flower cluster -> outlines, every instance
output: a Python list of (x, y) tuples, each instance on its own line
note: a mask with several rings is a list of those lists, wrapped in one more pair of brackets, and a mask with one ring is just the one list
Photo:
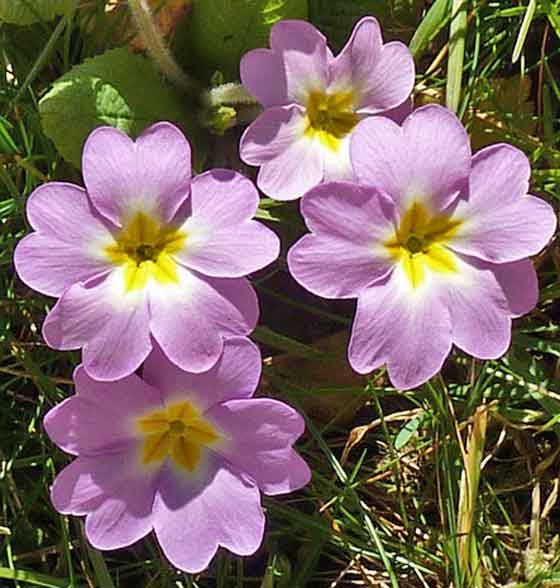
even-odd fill
[[(260, 352), (247, 338), (259, 320), (258, 300), (247, 276), (278, 258), (280, 242), (272, 231), (254, 219), (260, 196), (252, 181), (233, 170), (211, 170), (192, 178), (190, 144), (176, 126), (163, 122), (146, 129), (135, 142), (111, 127), (99, 127), (88, 137), (83, 154), (84, 187), (54, 182), (39, 187), (28, 199), (27, 216), (34, 231), (19, 243), (15, 253), (16, 272), (29, 287), (59, 299), (43, 324), (43, 338), (54, 349), (82, 349), (83, 363), (75, 371), (76, 394), (51, 410), (44, 419), (47, 433), (60, 448), (77, 458), (56, 477), (51, 500), (60, 512), (86, 516), (86, 535), (94, 546), (105, 550), (130, 545), (153, 530), (166, 556), (176, 566), (191, 573), (205, 569), (220, 545), (241, 556), (253, 553), (263, 540), (264, 518), (259, 493), (273, 495), (294, 491), (309, 482), (310, 470), (292, 447), (305, 428), (299, 413), (280, 401), (253, 397), (261, 372)], [(391, 382), (400, 389), (421, 385), (440, 370), (453, 345), (478, 358), (497, 358), (509, 349), (512, 319), (530, 311), (537, 302), (538, 282), (530, 257), (545, 247), (557, 227), (555, 213), (547, 203), (529, 194), (530, 164), (522, 151), (503, 143), (472, 154), (465, 129), (454, 114), (439, 105), (410, 110), (415, 64), (403, 43), (383, 43), (378, 22), (370, 16), (358, 22), (345, 48), (335, 57), (322, 34), (305, 21), (282, 21), (271, 29), (270, 48), (251, 51), (241, 61), (241, 80), (264, 109), (241, 137), (240, 154), (245, 163), (260, 166), (257, 183), (262, 192), (280, 201), (301, 198), (301, 212), (310, 232), (289, 249), (288, 264), (292, 276), (309, 291), (327, 298), (356, 298), (357, 306), (348, 353), (351, 366), (364, 375), (386, 363)]]
[[(279, 255), (279, 240), (273, 232), (253, 219), (260, 196), (251, 181), (233, 170), (211, 170), (191, 179), (190, 145), (181, 132), (170, 123), (159, 123), (145, 130), (135, 142), (116, 129), (101, 126), (90, 135), (83, 149), (84, 189), (76, 185), (53, 182), (39, 187), (28, 199), (27, 216), (34, 231), (17, 245), (14, 264), (21, 279), (37, 291), (60, 298), (43, 323), (43, 336), (50, 346), (61, 350), (82, 348), (83, 363), (75, 372), (76, 395), (52, 409), (45, 417), (45, 428), (54, 443), (77, 458), (59, 474), (52, 489), (52, 502), (61, 513), (85, 515), (88, 541), (102, 550), (130, 545), (153, 530), (169, 560), (183, 570), (196, 573), (206, 568), (220, 545), (241, 556), (254, 553), (262, 541), (265, 521), (259, 494), (282, 494), (304, 486), (310, 479), (309, 468), (291, 447), (304, 430), (303, 419), (290, 407), (278, 401), (252, 398), (260, 377), (261, 360), (259, 351), (246, 337), (256, 325), (259, 313), (257, 297), (246, 275), (270, 264)], [(142, 379), (133, 373), (142, 365)]]

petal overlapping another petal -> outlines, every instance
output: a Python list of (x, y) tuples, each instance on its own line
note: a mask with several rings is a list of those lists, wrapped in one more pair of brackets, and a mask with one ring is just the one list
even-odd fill
[(47, 316), (43, 324), (43, 336), (48, 345), (56, 349), (65, 350), (83, 348), (83, 362), (85, 369), (92, 378), (103, 381), (113, 381), (133, 373), (141, 364), (153, 348), (150, 338), (148, 305), (146, 293), (142, 291), (124, 295), (122, 289), (123, 279), (119, 271), (115, 270), (105, 278), (91, 280), (85, 283), (76, 283), (65, 292)]
[(293, 277), (310, 292), (329, 298), (356, 298), (362, 290), (387, 274), (395, 264), (382, 244), (390, 236), (395, 216), (395, 209), (392, 201), (373, 188), (347, 183), (326, 183), (308, 192), (301, 201), (301, 210), (308, 228), (314, 232), (301, 238), (288, 252), (288, 266)]
[(66, 452), (75, 455), (98, 455), (106, 453), (113, 453), (121, 448), (125, 448), (135, 441), (135, 433), (130, 426), (130, 415), (136, 412), (140, 414), (161, 405), (162, 399), (159, 391), (134, 374), (114, 382), (102, 382), (92, 379), (81, 365), (74, 372), (74, 380), (76, 387), (76, 394), (57, 405), (49, 411), (44, 420), (44, 426), (51, 440)]
[(226, 441), (216, 448), (217, 452), (253, 479), (264, 493), (271, 495), (286, 493), (299, 489), (309, 482), (311, 474), (307, 465), (292, 448), (293, 443), (303, 433), (305, 426), (302, 417), (291, 407), (276, 400), (259, 398), (248, 400), (231, 400), (215, 406), (207, 413), (207, 417), (213, 422), (226, 437)]
[(150, 329), (153, 336), (165, 354), (173, 363), (187, 371), (200, 372), (210, 369), (218, 360), (223, 348), (224, 339), (232, 336), (247, 335), (254, 329), (258, 320), (259, 310), (258, 301), (254, 290), (249, 282), (243, 278), (209, 278), (180, 267), (178, 269), (179, 283), (162, 289), (154, 288), (150, 291)]
[(278, 22), (272, 27), (270, 35), (270, 45), (273, 51), (281, 57), (285, 74), (286, 94), (290, 103), (305, 105), (309, 94), (314, 91), (325, 91), (328, 80), (328, 61), (330, 54), (325, 36), (308, 22), (301, 20), (283, 20)]
[(250, 398), (256, 390), (261, 375), (261, 357), (258, 347), (245, 337), (231, 337), (224, 342), (222, 354), (214, 365), (207, 371), (199, 373), (186, 372), (170, 362), (166, 356), (157, 345), (144, 364), (143, 377), (150, 384), (160, 390), (166, 403), (172, 402), (174, 398), (188, 396), (193, 398), (198, 409), (203, 412), (212, 406), (231, 399)]

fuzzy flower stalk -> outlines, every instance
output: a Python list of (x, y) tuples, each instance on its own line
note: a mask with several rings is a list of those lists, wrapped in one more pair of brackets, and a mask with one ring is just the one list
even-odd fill
[(350, 150), (358, 183), (336, 182), (323, 184), (308, 192), (301, 201), (301, 210), (310, 233), (297, 242), (288, 253), (288, 264), (293, 277), (312, 293), (328, 298), (357, 298), (357, 305), (348, 352), (349, 362), (357, 372), (366, 374), (386, 363), (392, 384), (401, 390), (418, 386), (439, 372), (453, 345), (482, 360), (500, 357), (510, 346), (512, 319), (528, 313), (538, 302), (538, 280), (530, 258), (543, 249), (556, 230), (556, 216), (550, 205), (529, 193), (530, 163), (521, 151), (507, 144), (492, 145), (472, 155), (467, 133), (455, 115), (443, 107), (431, 105), (415, 110), (400, 126), (385, 117), (371, 117), (361, 122), (353, 133)]
[(95, 380), (117, 380), (136, 371), (157, 343), (173, 364), (196, 373), (209, 369), (219, 358), (226, 338), (250, 334), (257, 322), (259, 313), (257, 296), (245, 276), (273, 262), (279, 254), (279, 240), (273, 232), (253, 219), (260, 196), (251, 181), (235, 171), (211, 170), (191, 179), (191, 152), (189, 142), (177, 128), (166, 122), (149, 127), (134, 141), (120, 131), (110, 127), (99, 127), (91, 133), (84, 147), (82, 171), (86, 188), (67, 183), (51, 182), (37, 188), (27, 201), (27, 218), (35, 231), (23, 239), (15, 250), (15, 264), (18, 275), (28, 286), (44, 294), (60, 298), (43, 323), (43, 337), (51, 347), (62, 350), (83, 348), (83, 367)]
[(321, 32), (305, 21), (281, 21), (273, 26), (270, 35), (270, 49), (255, 49), (244, 56), (240, 64), (241, 79), (244, 86), (264, 108), (264, 112), (248, 127), (240, 141), (240, 156), (249, 165), (260, 166), (257, 182), (260, 189), (271, 198), (282, 200), (294, 200), (322, 181), (354, 179), (350, 158), (350, 137), (358, 122), (366, 116), (382, 114), (399, 118), (403, 110), (409, 109), (409, 97), (414, 85), (414, 63), (408, 48), (400, 42), (383, 43), (380, 27), (375, 17), (365, 17), (357, 23), (346, 45), (338, 55), (334, 56)]
[(309, 468), (291, 446), (304, 431), (304, 421), (294, 409), (276, 400), (252, 397), (260, 377), (261, 357), (255, 345), (246, 338), (234, 337), (226, 341), (220, 360), (208, 371), (196, 374), (180, 370), (156, 347), (145, 363), (143, 378), (133, 375), (111, 383), (94, 381), (80, 365), (75, 373), (76, 394), (50, 410), (43, 421), (47, 432), (60, 449), (76, 457), (56, 478), (51, 493), (53, 505), (61, 513), (86, 517), (85, 530), (88, 539), (97, 549), (108, 550), (129, 546), (153, 531), (165, 555), (173, 565), (187, 572), (198, 573), (206, 568), (220, 546), (238, 555), (251, 555), (262, 543), (266, 516), (261, 505), (261, 494), (274, 495), (289, 493), (306, 485), (310, 478)]

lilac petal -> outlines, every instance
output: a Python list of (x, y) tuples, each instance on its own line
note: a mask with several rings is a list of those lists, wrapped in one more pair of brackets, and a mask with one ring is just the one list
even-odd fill
[(75, 370), (74, 379), (77, 393), (56, 406), (47, 413), (44, 420), (44, 426), (51, 440), (67, 453), (78, 455), (93, 455), (113, 452), (127, 446), (134, 441), (134, 432), (130, 427), (130, 414), (139, 415), (161, 406), (161, 397), (158, 391), (147, 384), (136, 375), (132, 375), (117, 381), (108, 383), (94, 380), (89, 377), (81, 365)]
[(530, 163), (526, 155), (521, 150), (511, 145), (502, 143), (489, 146), (474, 154), (472, 160), (472, 168), (469, 181), (469, 202), (478, 209), (487, 209), (498, 208), (515, 203), (519, 198), (526, 195), (529, 190), (529, 183), (531, 172)]
[(554, 235), (557, 224), (556, 215), (553, 208), (542, 199), (528, 195), (520, 198), (513, 204), (492, 209), (472, 211), (468, 203), (459, 203), (454, 216), (465, 219), (449, 243), (449, 247), (458, 252), (491, 262), (500, 263), (515, 261), (534, 255), (541, 251)]
[(261, 544), (264, 531), (265, 519), (261, 505), (259, 491), (254, 485), (243, 479), (229, 464), (223, 463), (212, 463), (212, 470), (205, 484), (193, 484), (184, 479), (178, 481), (178, 476), (168, 469), (162, 477), (154, 503), (154, 529), (159, 543), (166, 556), (175, 567), (190, 573), (197, 573), (207, 568), (218, 547), (222, 546), (239, 556), (252, 555)]
[(553, 208), (541, 199), (527, 195), (530, 167), (526, 156), (519, 150), (511, 146), (502, 144), (489, 147), (474, 155), (468, 199), (458, 201), (453, 215), (463, 221), (449, 245), (456, 251), (488, 261), (501, 263), (514, 261), (536, 254), (543, 249), (555, 233), (557, 221)]
[(343, 91), (346, 87), (356, 94), (355, 106), (358, 113), (375, 114), (397, 107), (407, 99), (413, 89), (415, 74), (414, 61), (408, 48), (400, 42), (393, 42), (383, 45), (379, 24), (374, 17), (365, 17), (357, 23), (347, 44), (331, 64), (330, 71), (331, 89)]
[(466, 353), (482, 359), (493, 359), (502, 356), (509, 346), (511, 337), (511, 321), (508, 302), (500, 285), (493, 272), (494, 266), (473, 258), (462, 257), (457, 260), (460, 265), (461, 279), (456, 282), (451, 281), (446, 284), (447, 296), (447, 304), (451, 317), (453, 333), (453, 342)]
[(144, 291), (122, 294), (122, 277), (119, 270), (115, 270), (103, 280), (94, 279), (84, 284), (76, 284), (66, 291), (48, 315), (43, 324), (43, 337), (49, 346), (56, 349), (65, 350), (83, 348), (83, 362), (85, 369), (92, 378), (103, 381), (117, 380), (133, 373), (141, 364), (150, 352), (152, 346), (149, 334), (149, 320), (147, 300)]
[(365, 288), (383, 277), (392, 269), (394, 262), (389, 258), (376, 254), (375, 250), (341, 239), (311, 234), (303, 237), (288, 251), (288, 266), (291, 274), (295, 280), (312, 293), (327, 298), (355, 298)]
[(284, 153), (295, 143), (302, 139), (306, 127), (305, 114), (297, 105), (269, 108), (259, 115), (255, 121), (245, 130), (240, 141), (240, 157), (245, 163), (256, 166), (264, 164), (273, 160)]
[(258, 193), (252, 182), (237, 172), (226, 170), (213, 170), (195, 178), (192, 185), (191, 208), (191, 215), (181, 228), (187, 235), (187, 245), (175, 256), (188, 267), (207, 275), (218, 277), (241, 277), (264, 267), (276, 259), (280, 250), (279, 240), (273, 232), (259, 222), (248, 220), (255, 214), (259, 199)]
[(212, 226), (205, 226), (193, 219), (194, 223), (188, 223), (184, 226), (190, 237), (183, 251), (176, 256), (185, 265), (208, 276), (226, 278), (238, 278), (261, 269), (273, 262), (278, 256), (280, 252), (280, 242), (275, 233), (262, 224), (256, 221), (247, 221), (231, 227), (213, 230)]
[(175, 364), (186, 371), (199, 372), (209, 370), (216, 362), (223, 350), (223, 339), (232, 336), (249, 334), (254, 328), (258, 320), (259, 310), (257, 297), (250, 283), (244, 279), (229, 279), (209, 278), (179, 267), (180, 284), (150, 291), (151, 332), (166, 356)]
[(155, 489), (151, 480), (123, 480), (119, 487), (110, 495), (106, 496), (102, 502), (94, 511), (87, 515), (85, 527), (85, 532), (89, 541), (95, 548), (103, 550), (111, 550), (129, 546), (138, 541), (152, 531), (153, 525), (152, 505), (154, 501)]
[(340, 139), (336, 149), (332, 149), (323, 145), (320, 141), (314, 140), (314, 147), (321, 151), (323, 158), (324, 176), (322, 180), (326, 182), (333, 181), (355, 181), (355, 176), (350, 157), (350, 134)]
[(384, 116), (390, 119), (397, 124), (401, 125), (408, 116), (412, 113), (413, 109), (413, 98), (409, 97), (403, 102), (399, 105), (380, 114), (379, 116)]
[(170, 221), (189, 194), (191, 174), (191, 151), (189, 142), (178, 128), (167, 122), (160, 122), (146, 129), (135, 142), (120, 130), (110, 127), (99, 127), (90, 134), (84, 147), (82, 162), (83, 176), (88, 193), (96, 209), (118, 226), (122, 226), (123, 220), (139, 210), (158, 218), (163, 222)]
[(283, 201), (296, 199), (321, 182), (323, 178), (324, 162), (324, 149), (319, 141), (311, 140), (304, 136), (289, 146), (287, 150), (271, 161), (262, 165), (258, 173), (257, 184), (262, 191), (272, 198)]
[(307, 227), (314, 233), (346, 240), (358, 245), (370, 245), (376, 241), (382, 241), (388, 232), (392, 232), (393, 225), (397, 218), (396, 210), (393, 201), (377, 189), (372, 187), (346, 182), (334, 182), (321, 184), (308, 192), (301, 201), (300, 208)]
[(58, 297), (73, 284), (107, 272), (111, 267), (102, 251), (105, 245), (112, 242), (113, 238), (109, 228), (91, 206), (84, 190), (78, 186), (65, 183), (51, 182), (38, 187), (27, 200), (27, 214), (30, 224), (38, 232), (32, 233), (19, 242), (15, 250), (14, 261), (18, 275), (28, 286), (44, 294)]
[(433, 288), (430, 283), (413, 293), (399, 267), (383, 281), (363, 291), (359, 298), (348, 351), (350, 364), (357, 373), (367, 373), (379, 367), (386, 362), (391, 382), (398, 389), (409, 389), (420, 385), (440, 371), (445, 359), (451, 350), (451, 320), (441, 288)]
[(492, 266), (492, 270), (507, 300), (509, 309), (509, 313), (512, 318), (516, 318), (526, 314), (533, 310), (537, 304), (539, 293), (539, 287), (537, 274), (531, 259), (525, 259), (520, 261), (504, 264), (500, 264)]
[(313, 25), (302, 20), (283, 20), (278, 22), (272, 27), (270, 37), (270, 44), (273, 51), (282, 59), (284, 68), (286, 85), (286, 93), (289, 101), (305, 106), (310, 93), (314, 91), (325, 91), (327, 82), (329, 52), (325, 38)]
[(306, 194), (301, 203), (301, 210), (307, 225), (315, 233), (303, 237), (288, 252), (288, 264), (291, 274), (300, 284), (313, 293), (328, 298), (355, 298), (365, 288), (385, 275), (395, 263), (387, 254), (385, 248), (373, 244), (382, 243), (391, 236), (395, 212), (393, 203), (375, 189), (348, 183), (327, 183), (317, 187)]
[(172, 402), (175, 397), (183, 397), (187, 395), (192, 398), (200, 411), (205, 412), (209, 407), (227, 400), (239, 398), (250, 398), (256, 389), (261, 375), (261, 357), (258, 347), (248, 339), (243, 337), (231, 337), (224, 342), (222, 354), (210, 370), (196, 374), (184, 371), (172, 364), (157, 345), (148, 357), (144, 365), (143, 378), (150, 384), (159, 390), (167, 403)]
[(360, 183), (376, 186), (389, 194), (403, 211), (415, 200), (423, 203), (434, 212), (440, 211), (454, 201), (460, 192), (467, 187), (471, 163), (471, 153), (467, 134), (460, 122), (451, 111), (436, 105), (428, 105), (415, 110), (400, 127), (385, 117), (369, 117), (360, 122), (353, 132), (351, 140), (351, 157), (356, 175)]
[(112, 454), (103, 459), (88, 457), (81, 457), (73, 461), (62, 470), (56, 477), (51, 490), (51, 500), (55, 509), (62, 514), (83, 515), (93, 511), (102, 501), (108, 488), (117, 485), (121, 476), (119, 467), (123, 465), (123, 454)]
[(51, 499), (56, 510), (63, 514), (83, 515), (94, 511), (109, 495), (118, 493), (123, 484), (128, 485), (128, 490), (124, 490), (125, 495), (133, 487), (152, 484), (152, 477), (139, 476), (136, 468), (134, 451), (129, 450), (96, 457), (86, 457), (80, 456), (63, 469), (57, 476), (51, 490)]
[(255, 49), (245, 54), (242, 58), (240, 64), (240, 78), (245, 89), (265, 108), (284, 105), (289, 102), (286, 91), (286, 78), (281, 55), (268, 49)]
[(302, 418), (294, 409), (283, 403), (269, 399), (251, 399), (249, 400), (233, 400), (214, 406), (205, 416), (221, 430), (227, 440), (216, 448), (217, 452), (241, 471), (247, 473), (265, 493), (270, 495), (286, 493), (299, 489), (309, 482), (311, 475), (306, 463), (290, 448), (294, 442), (304, 431), (304, 423)]
[(197, 176), (193, 179), (191, 189), (191, 216), (217, 228), (228, 228), (234, 225), (251, 219), (256, 213), (259, 203), (259, 194), (252, 181), (243, 175), (232, 170), (222, 169), (213, 169)]

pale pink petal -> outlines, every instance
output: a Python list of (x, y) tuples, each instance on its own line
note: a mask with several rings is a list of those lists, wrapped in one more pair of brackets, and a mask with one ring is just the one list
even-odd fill
[(264, 193), (272, 198), (279, 200), (295, 200), (322, 181), (324, 168), (323, 151), (320, 145), (304, 136), (291, 144), (289, 148), (273, 160), (262, 165), (258, 173), (257, 184)]
[(75, 283), (84, 281), (109, 271), (111, 267), (104, 253), (104, 246), (114, 241), (109, 226), (93, 209), (84, 190), (72, 184), (51, 182), (38, 187), (27, 200), (27, 217), (35, 231), (20, 241), (15, 249), (14, 262), (18, 276), (30, 287), (44, 294), (59, 297), (64, 291)]
[(256, 482), (261, 490), (270, 495), (286, 493), (299, 489), (309, 482), (311, 475), (309, 469), (303, 460), (296, 455), (291, 446), (304, 430), (304, 421), (296, 411), (286, 404), (270, 399), (252, 399), (248, 400), (232, 400), (215, 406), (205, 415), (226, 438), (215, 450), (242, 471), (250, 475)]
[(103, 550), (111, 550), (129, 546), (138, 541), (152, 531), (154, 518), (152, 513), (155, 491), (152, 481), (124, 480), (114, 492), (106, 496), (98, 507), (86, 517), (85, 530), (86, 537), (95, 548)]
[(118, 270), (114, 270), (107, 278), (90, 280), (84, 284), (78, 283), (66, 291), (48, 315), (43, 325), (43, 336), (48, 345), (56, 349), (65, 350), (83, 348), (83, 362), (85, 369), (92, 378), (104, 381), (117, 380), (134, 372), (146, 358), (152, 347), (149, 330), (149, 320), (147, 300), (144, 291), (122, 294), (122, 277)]
[(322, 91), (326, 90), (328, 71), (328, 59), (330, 55), (325, 38), (314, 26), (304, 20), (281, 20), (272, 27), (270, 37), (270, 44), (273, 51), (280, 56), (283, 63), (286, 83), (286, 93), (289, 101), (305, 106), (310, 92), (315, 91)]
[(537, 274), (531, 259), (525, 259), (520, 261), (510, 263), (493, 265), (493, 272), (501, 287), (508, 303), (510, 316), (514, 318), (522, 316), (533, 310), (537, 304), (539, 295), (539, 286)]
[(428, 105), (413, 111), (400, 127), (385, 117), (369, 117), (360, 122), (352, 134), (351, 143), (351, 157), (356, 175), (360, 183), (376, 186), (389, 194), (403, 211), (414, 201), (422, 202), (433, 212), (438, 212), (452, 203), (467, 186), (471, 163), (471, 154), (468, 137), (463, 126), (451, 111), (436, 105)]
[(284, 107), (269, 108), (259, 115), (255, 121), (245, 130), (240, 141), (240, 158), (249, 165), (261, 165), (271, 161), (284, 153), (295, 143), (300, 140), (305, 131), (306, 123), (305, 114), (300, 107), (293, 105)]
[(191, 174), (191, 151), (189, 142), (178, 128), (167, 122), (160, 122), (146, 129), (135, 142), (121, 131), (112, 127), (99, 127), (90, 134), (84, 146), (82, 162), (82, 170), (87, 191), (96, 209), (119, 227), (138, 210), (158, 218), (163, 222), (170, 221), (189, 194)]
[(240, 64), (240, 73), (241, 81), (246, 90), (265, 108), (284, 105), (289, 102), (286, 91), (286, 79), (281, 54), (268, 49), (255, 49), (245, 54), (242, 58)]
[(449, 245), (456, 251), (488, 261), (501, 263), (514, 261), (536, 254), (543, 249), (555, 233), (557, 222), (555, 211), (544, 200), (527, 195), (530, 167), (527, 157), (519, 150), (509, 145), (501, 144), (483, 149), (474, 156), (469, 190), (465, 197), (458, 201), (453, 214), (462, 223), (454, 235)]
[(412, 291), (399, 267), (384, 280), (363, 291), (359, 298), (348, 351), (349, 362), (358, 373), (368, 373), (386, 363), (391, 382), (397, 389), (408, 389), (417, 387), (439, 372), (452, 347), (452, 329), (450, 315), (446, 305), (445, 289), (432, 287), (430, 280), (416, 292)]
[(176, 397), (191, 397), (200, 411), (206, 411), (209, 407), (227, 400), (239, 398), (250, 398), (256, 390), (261, 375), (261, 357), (258, 347), (248, 339), (243, 337), (231, 337), (224, 342), (222, 354), (216, 363), (207, 371), (197, 374), (181, 370), (168, 359), (157, 345), (145, 362), (143, 372), (144, 380), (159, 390), (168, 404)]
[(258, 489), (224, 461), (211, 460), (210, 470), (204, 483), (195, 483), (168, 469), (161, 479), (154, 503), (154, 529), (159, 543), (166, 556), (175, 567), (190, 573), (197, 573), (206, 569), (220, 545), (235, 554), (244, 556), (253, 554), (262, 543), (265, 521)]
[(373, 188), (347, 183), (326, 183), (315, 188), (305, 195), (301, 203), (301, 211), (307, 225), (314, 233), (303, 237), (288, 251), (288, 266), (293, 277), (308, 290), (318, 295), (329, 298), (352, 298), (358, 296), (363, 289), (383, 277), (395, 264), (382, 245), (394, 232), (395, 209), (392, 201)]
[(542, 199), (529, 195), (518, 198), (513, 204), (486, 209), (472, 210), (468, 202), (459, 204), (454, 214), (462, 223), (449, 242), (449, 247), (458, 252), (484, 260), (497, 263), (505, 263), (522, 259), (538, 253), (542, 250), (555, 234), (557, 223), (556, 215), (553, 208)]
[(379, 22), (374, 17), (365, 17), (357, 23), (348, 42), (342, 52), (331, 62), (329, 91), (351, 91), (355, 96), (355, 108), (359, 113), (376, 114), (397, 107), (407, 99), (413, 89), (415, 72), (413, 58), (407, 47), (399, 42), (393, 42), (383, 45)]
[(210, 369), (216, 362), (222, 352), (224, 338), (239, 335), (247, 335), (255, 328), (258, 319), (259, 311), (256, 295), (250, 283), (244, 279), (222, 279), (205, 277), (183, 268), (178, 268), (179, 283), (160, 288), (155, 287), (150, 290), (150, 318), (151, 332), (167, 357), (175, 364), (186, 371), (201, 372)]
[(251, 181), (240, 174), (229, 170), (213, 170), (195, 178), (193, 182), (191, 202), (191, 214), (181, 228), (187, 236), (186, 246), (175, 256), (186, 266), (209, 276), (230, 278), (243, 276), (263, 268), (277, 258), (280, 250), (279, 240), (273, 232), (259, 222), (250, 220), (256, 211), (259, 199), (257, 190)]
[(130, 414), (141, 414), (161, 406), (162, 401), (160, 393), (134, 374), (114, 382), (99, 382), (89, 377), (82, 366), (78, 366), (74, 375), (76, 394), (57, 405), (47, 413), (43, 422), (50, 439), (66, 452), (76, 455), (92, 455), (113, 453), (135, 441), (136, 431), (132, 430), (130, 424)]
[(508, 301), (493, 271), (495, 266), (471, 258), (460, 256), (457, 260), (461, 277), (457, 282), (450, 280), (446, 283), (447, 306), (451, 315), (453, 343), (467, 353), (482, 359), (494, 359), (504, 354), (509, 346), (511, 337), (511, 321)]

